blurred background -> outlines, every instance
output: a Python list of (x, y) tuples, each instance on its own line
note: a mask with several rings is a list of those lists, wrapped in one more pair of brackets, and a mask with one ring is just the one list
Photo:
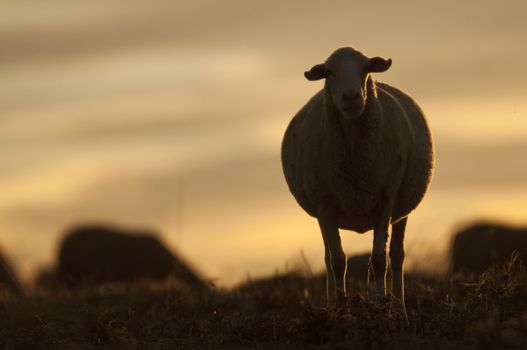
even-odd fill
[[(323, 84), (304, 80), (303, 71), (324, 60), (335, 48), (352, 45), (367, 55), (393, 58), (393, 68), (375, 78), (395, 85), (414, 96), (429, 117), (436, 146), (436, 172), (428, 195), (409, 220), (406, 243), (409, 268), (435, 269), (449, 243), (452, 230), (464, 222), (486, 218), (521, 224), (527, 222), (527, 44), (526, 1), (357, 2), (279, 1), (150, 1), (112, 0), (88, 2), (53, 0), (49, 1), (2, 1), (0, 20), (0, 245), (25, 281), (30, 281), (39, 266), (54, 264), (56, 245), (66, 229), (78, 223), (101, 222), (156, 230), (165, 242), (220, 286), (230, 286), (239, 281), (296, 266), (304, 254), (314, 270), (323, 268), (323, 245), (316, 221), (303, 212), (290, 194), (283, 178), (279, 156), (282, 135), (290, 119)], [(345, 251), (352, 255), (371, 249), (372, 234), (342, 233)]]

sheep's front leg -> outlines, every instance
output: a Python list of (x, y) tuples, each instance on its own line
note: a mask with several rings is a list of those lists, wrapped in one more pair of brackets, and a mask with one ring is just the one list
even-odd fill
[(386, 294), (386, 271), (387, 267), (386, 250), (386, 246), (388, 235), (388, 231), (391, 215), (391, 207), (385, 207), (381, 212), (374, 229), (373, 251), (371, 257), (371, 265), (373, 269), (376, 286), (378, 301), (382, 301)]
[(404, 237), (407, 218), (405, 218), (392, 225), (392, 235), (390, 243), (390, 255), (392, 279), (392, 294), (401, 302), (402, 312), (408, 324), (408, 320), (406, 312), (404, 297), (404, 260), (405, 256), (404, 247)]
[(322, 234), (325, 247), (325, 258), (327, 274), (327, 302), (329, 307), (336, 301), (337, 308), (343, 306), (345, 302), (346, 293), (345, 286), (346, 260), (346, 256), (342, 248), (339, 232), (334, 212), (331, 207), (319, 207), (318, 220)]

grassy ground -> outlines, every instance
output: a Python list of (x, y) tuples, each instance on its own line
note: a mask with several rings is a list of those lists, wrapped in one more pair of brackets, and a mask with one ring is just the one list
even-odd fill
[(263, 280), (249, 281), (235, 290), (198, 293), (179, 286), (174, 282), (159, 284), (144, 283), (132, 286), (106, 286), (95, 289), (72, 292), (54, 292), (32, 291), (26, 298), (17, 300), (6, 296), (0, 297), (0, 349), (90, 349), (94, 348), (145, 349), (203, 349), (207, 348), (292, 349), (486, 349), (527, 348), (527, 275), (518, 261), (474, 277), (460, 276), (429, 278), (407, 275), (407, 304), (410, 326), (406, 327), (399, 314), (391, 309), (392, 303), (388, 297), (383, 305), (370, 302), (365, 290), (350, 296), (347, 311), (337, 313), (323, 309), (324, 279), (292, 273)]

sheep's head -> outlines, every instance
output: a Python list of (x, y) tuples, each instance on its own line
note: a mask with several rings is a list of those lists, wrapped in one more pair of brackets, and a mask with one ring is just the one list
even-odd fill
[(360, 116), (363, 112), (365, 108), (367, 100), (367, 83), (370, 73), (386, 71), (391, 65), (391, 59), (386, 60), (380, 57), (368, 58), (360, 52), (352, 48), (346, 47), (337, 50), (323, 63), (314, 66), (303, 74), (310, 81), (325, 79), (325, 90), (327, 95), (336, 108), (345, 116), (352, 118)]

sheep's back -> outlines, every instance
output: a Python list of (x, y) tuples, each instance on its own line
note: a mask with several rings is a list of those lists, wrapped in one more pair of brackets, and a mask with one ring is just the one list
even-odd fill
[(462, 229), (455, 234), (451, 247), (452, 271), (458, 272), (481, 273), (496, 264), (506, 264), (514, 251), (517, 251), (523, 261), (527, 261), (527, 228), (515, 227), (509, 227), (505, 225), (494, 223), (480, 222)]
[(167, 248), (155, 238), (147, 234), (135, 235), (123, 233), (102, 227), (82, 227), (73, 230), (65, 237), (59, 248), (58, 265), (59, 276), (66, 285), (75, 286), (85, 284), (95, 284), (109, 282), (129, 282), (143, 278), (154, 279), (161, 279), (167, 277), (173, 271), (175, 258)]

